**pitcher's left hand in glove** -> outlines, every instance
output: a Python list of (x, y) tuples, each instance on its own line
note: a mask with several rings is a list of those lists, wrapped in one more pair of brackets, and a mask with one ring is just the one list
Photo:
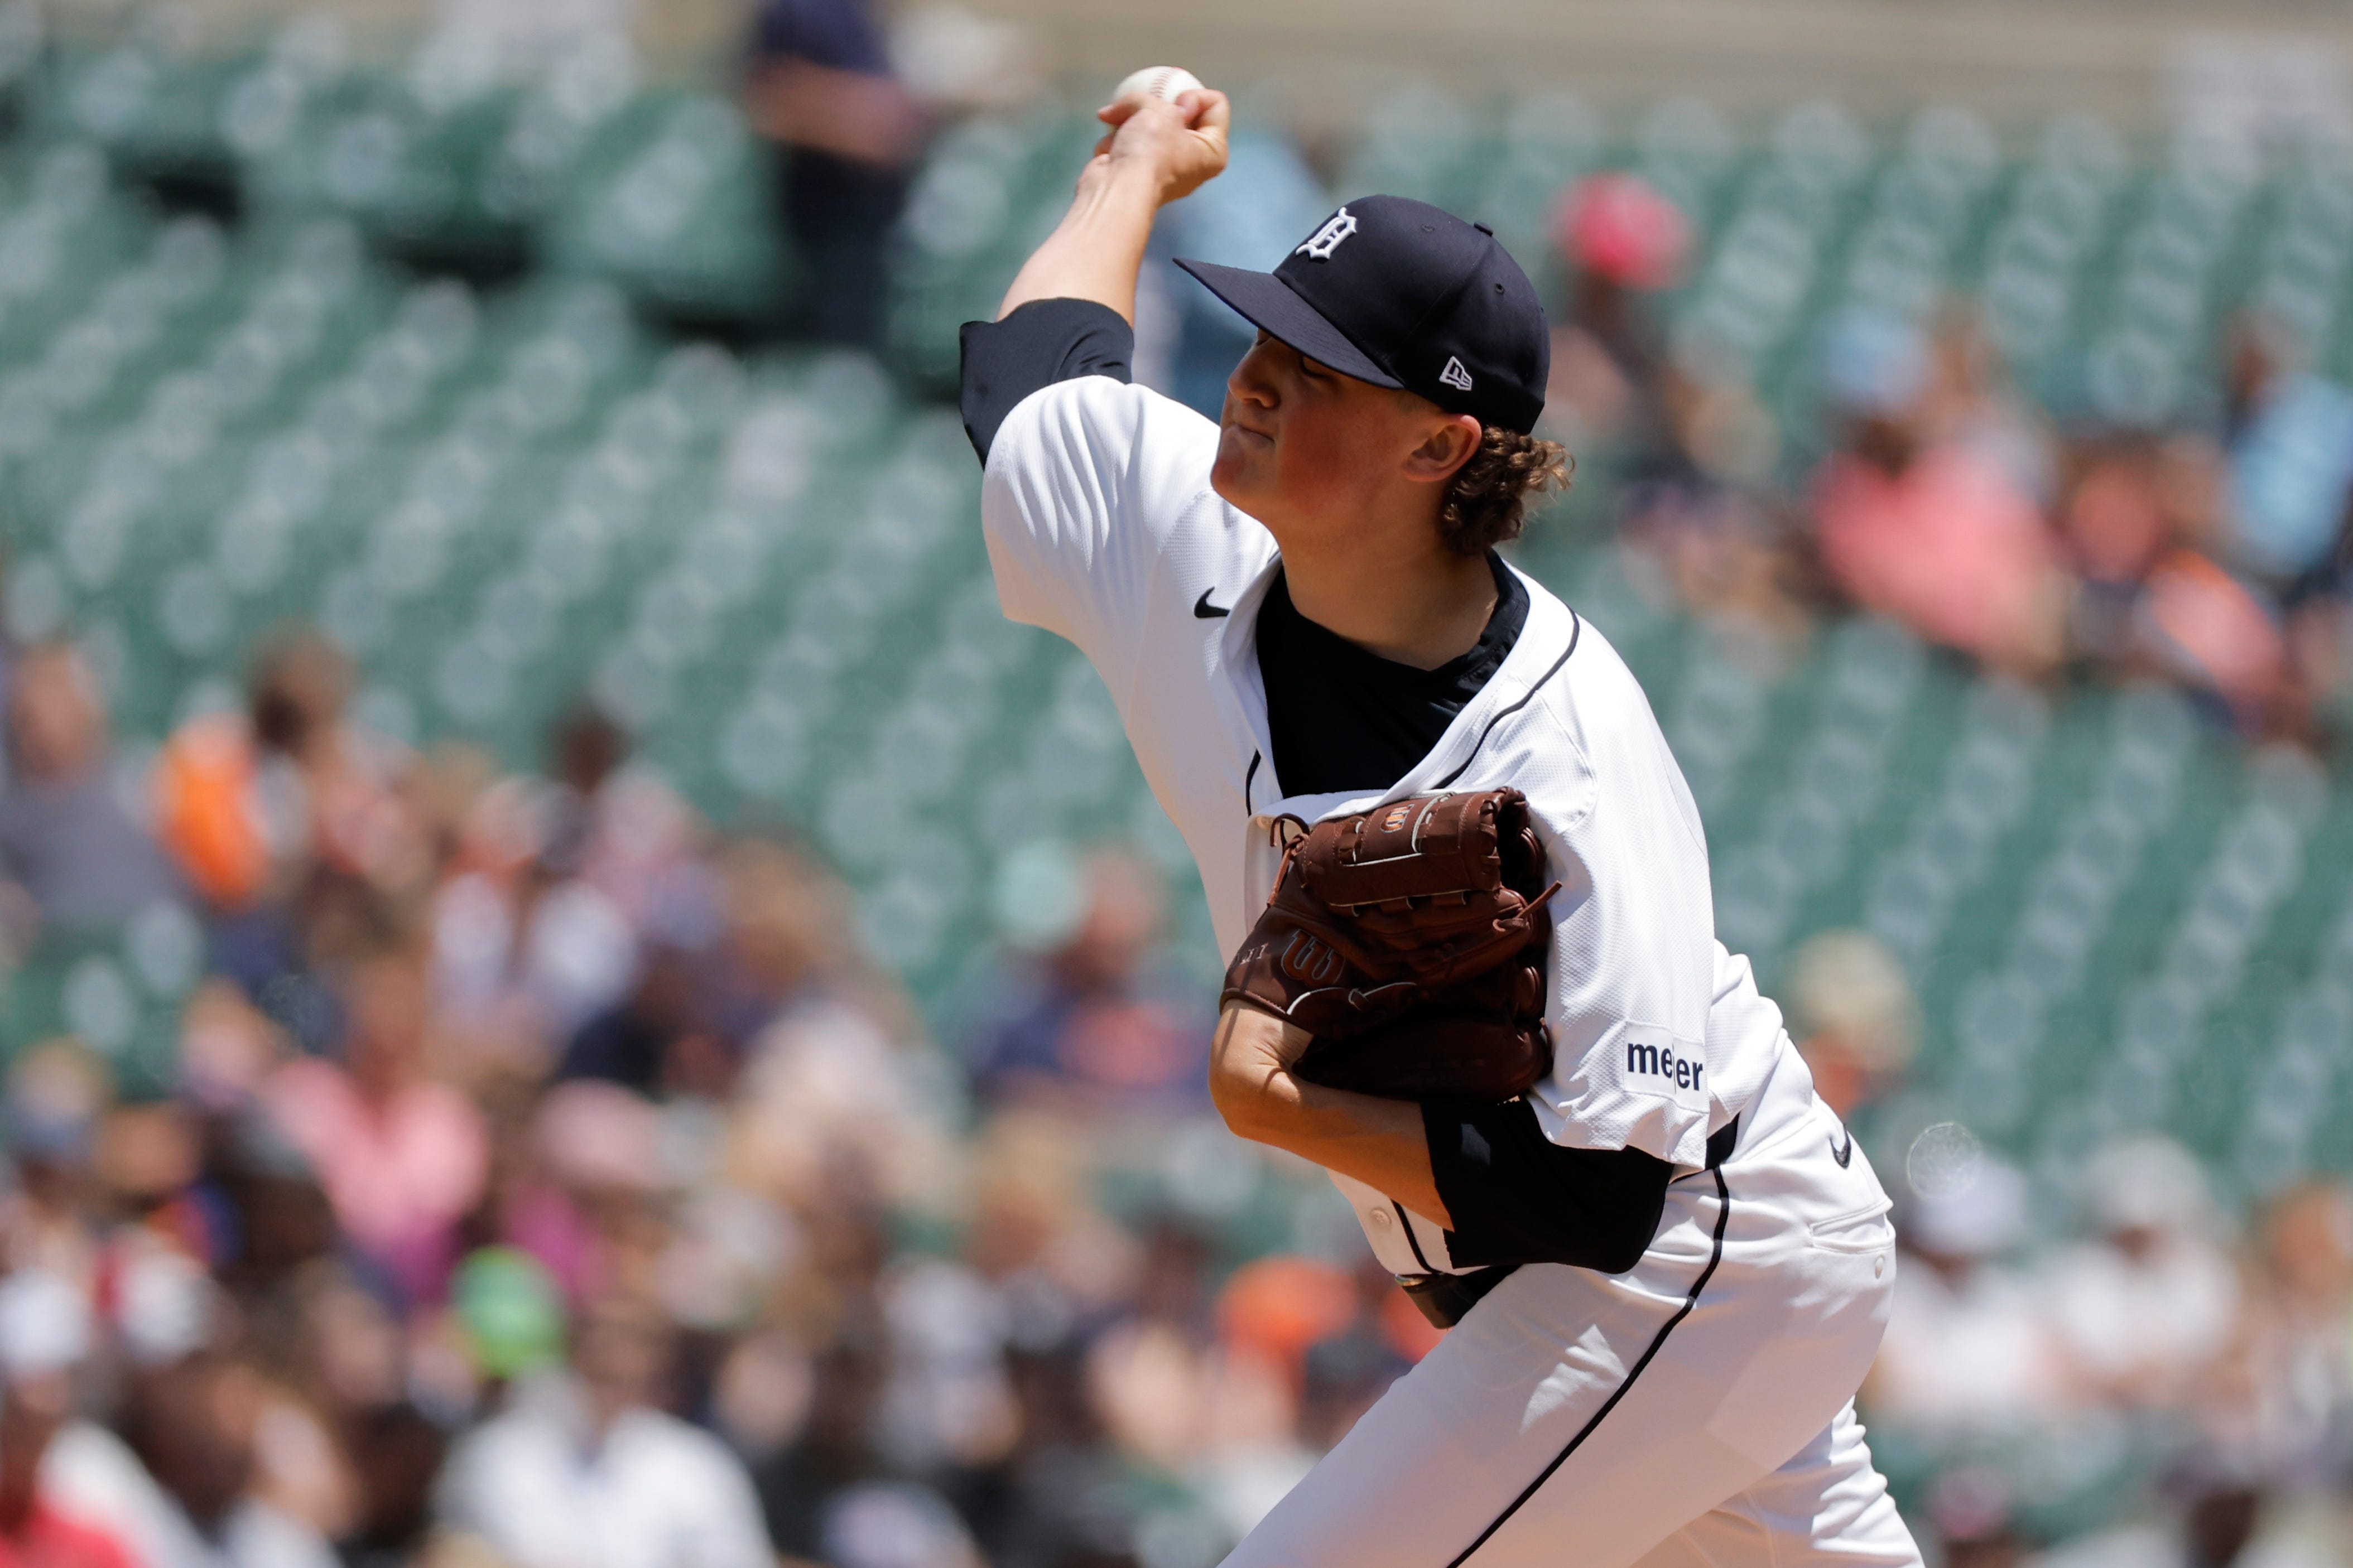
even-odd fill
[(1543, 1021), (1548, 901), (1559, 886), (1542, 887), (1544, 858), (1520, 791), (1507, 789), (1419, 796), (1317, 825), (1293, 841), (1267, 907), (1228, 969), (1223, 998), (1271, 1012), (1315, 1037), (1292, 1070), (1325, 1086), (1400, 1100), (1508, 1100), (1523, 1093), (1550, 1071), (1551, 1047)]

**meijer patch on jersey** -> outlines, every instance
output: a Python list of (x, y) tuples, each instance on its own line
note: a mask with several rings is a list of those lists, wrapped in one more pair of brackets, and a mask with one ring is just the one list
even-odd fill
[(1629, 1091), (1664, 1096), (1684, 1110), (1705, 1110), (1709, 1102), (1704, 1055), (1692, 1042), (1677, 1040), (1667, 1029), (1651, 1025), (1630, 1024), (1622, 1028), (1611, 1054), (1622, 1088)]

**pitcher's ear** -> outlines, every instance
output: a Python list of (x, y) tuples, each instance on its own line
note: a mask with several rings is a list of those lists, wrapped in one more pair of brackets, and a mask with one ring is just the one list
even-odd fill
[(1430, 482), (1446, 482), (1479, 452), (1483, 434), (1480, 422), (1469, 415), (1454, 415), (1431, 426), (1421, 444), (1409, 456), (1408, 468), (1414, 479)]

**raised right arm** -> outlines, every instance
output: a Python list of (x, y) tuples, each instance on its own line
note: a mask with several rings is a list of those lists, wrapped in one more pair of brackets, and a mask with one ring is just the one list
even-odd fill
[(1224, 95), (1207, 89), (1187, 92), (1173, 103), (1156, 99), (1097, 111), (1111, 127), (1081, 175), (1072, 205), (1064, 218), (1021, 268), (1002, 302), (995, 323), (967, 323), (963, 331), (960, 404), (967, 432), (984, 464), (1001, 425), (1016, 405), (1042, 386), (1085, 374), (1129, 380), (1136, 279), (1157, 208), (1189, 193), (1225, 167), (1229, 110)]
[(1082, 299), (1107, 306), (1133, 324), (1136, 280), (1157, 208), (1183, 197), (1224, 169), (1231, 110), (1223, 93), (1202, 88), (1183, 93), (1174, 102), (1155, 98), (1099, 110), (1097, 116), (1111, 127), (1080, 176), (1073, 203), (1062, 220), (1019, 270), (998, 310), (998, 321), (1031, 300)]

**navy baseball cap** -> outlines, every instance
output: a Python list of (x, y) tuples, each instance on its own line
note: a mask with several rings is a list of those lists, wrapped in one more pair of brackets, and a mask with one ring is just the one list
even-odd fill
[(1180, 258), (1176, 263), (1250, 322), (1304, 355), (1343, 374), (1384, 387), (1407, 389), (1447, 410), (1518, 432), (1530, 433), (1543, 408), (1549, 366), (1549, 333), (1535, 289), (1490, 230), (1418, 200), (1377, 195), (1346, 202), (1269, 274)]

